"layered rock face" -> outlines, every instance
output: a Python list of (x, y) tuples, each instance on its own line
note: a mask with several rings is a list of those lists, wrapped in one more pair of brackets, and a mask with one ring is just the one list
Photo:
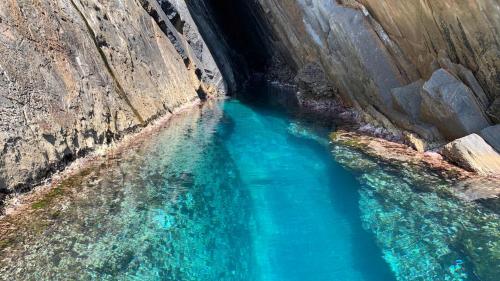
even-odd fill
[[(414, 133), (436, 146), (473, 134), (500, 122), (500, 12), (500, 2), (492, 0), (453, 1), (395, 0), (299, 0), (293, 1), (259, 0), (260, 13), (256, 13), (275, 35), (272, 45), (283, 53), (298, 75), (313, 65), (319, 65), (343, 101), (362, 112), (365, 121), (377, 123), (399, 134), (401, 129)], [(490, 142), (498, 142), (490, 138), (500, 139), (500, 135), (494, 137), (489, 133)], [(322, 99), (322, 97), (302, 95), (306, 98)]]
[[(437, 140), (441, 139), (450, 140), (470, 134), (499, 121), (498, 108), (500, 88), (500, 16), (497, 11), (500, 7), (498, 1), (491, 0), (457, 1), (340, 0), (336, 1), (310, 0), (285, 1), (271, 0), (259, 0), (258, 4), (262, 7), (261, 18), (274, 31), (277, 39), (273, 42), (277, 49), (288, 53), (286, 57), (298, 72), (312, 64), (319, 64), (338, 90), (344, 101), (368, 114), (383, 124), (387, 124), (387, 119), (397, 127), (412, 131), (428, 139)], [(455, 96), (463, 102), (459, 105), (449, 105), (450, 117), (458, 109), (470, 106), (468, 112), (452, 117), (459, 120), (456, 133), (451, 133), (435, 125), (450, 119), (437, 116), (426, 118), (427, 104), (420, 110), (420, 97), (404, 98), (418, 112), (407, 112), (400, 110), (402, 105), (394, 102), (393, 90), (409, 86), (413, 96), (424, 92), (424, 104), (427, 91), (422, 88), (415, 88), (415, 82), (421, 80), (455, 86), (443, 90), (448, 99), (435, 102), (447, 103)], [(472, 127), (463, 124), (471, 113), (474, 117), (466, 122), (480, 122)], [(446, 70), (452, 77), (443, 77), (436, 73), (440, 69)]]
[[(336, 100), (340, 96), (343, 103), (359, 109), (366, 121), (378, 123), (394, 131), (407, 130), (414, 143), (419, 141), (416, 136), (430, 142), (442, 144), (476, 133), (498, 150), (498, 129), (487, 129), (500, 122), (500, 4), (494, 0), (453, 1), (395, 0), (260, 0), (256, 1), (234, 0), (175, 1), (171, 0), (47, 0), (37, 1), (13, 0), (0, 2), (0, 99), (0, 190), (5, 194), (18, 190), (39, 179), (77, 157), (113, 141), (186, 103), (237, 89), (254, 66), (261, 67), (272, 56), (279, 54), (279, 61), (291, 66), (301, 91), (301, 103), (325, 110), (338, 104)], [(235, 6), (239, 12), (221, 28), (219, 17)], [(417, 146), (422, 150), (426, 146), (423, 142)]]
[[(435, 69), (435, 63), (439, 52), (443, 52), (456, 63), (459, 63), (473, 72), (491, 101), (500, 98), (500, 40), (500, 16), (498, 12), (500, 4), (497, 0), (454, 1), (452, 0), (434, 1), (359, 0), (382, 26), (389, 36), (397, 45), (405, 56), (416, 68), (419, 75), (423, 77), (429, 77)], [(491, 108), (492, 116), (495, 109)], [(498, 119), (498, 115), (493, 116)]]
[(112, 141), (189, 102), (224, 92), (226, 86), (212, 56), (194, 25), (175, 26), (156, 1), (111, 0), (107, 1), (91, 0), (50, 0), (34, 1), (15, 0), (0, 2), (0, 122), (0, 189), (4, 195), (27, 186), (73, 159)]

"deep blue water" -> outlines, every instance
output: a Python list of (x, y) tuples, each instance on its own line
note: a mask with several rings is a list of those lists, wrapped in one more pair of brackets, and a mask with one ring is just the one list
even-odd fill
[(320, 143), (311, 136), (299, 134), (292, 121), (272, 109), (251, 108), (237, 101), (229, 101), (224, 106), (223, 142), (237, 168), (241, 179), (241, 183), (251, 196), (252, 208), (251, 241), (260, 280), (393, 280), (388, 266), (384, 263), (381, 252), (375, 244), (373, 236), (362, 230), (360, 216), (357, 206), (357, 190), (359, 185), (351, 174), (334, 162), (329, 152), (327, 142)]
[[(467, 204), (431, 191), (422, 192), (420, 176), (381, 165), (350, 149), (330, 144), (326, 135), (333, 129), (328, 118), (312, 118), (298, 114), (294, 109), (294, 101), (282, 97), (286, 92), (254, 88), (249, 90), (250, 99), (215, 102), (174, 117), (166, 127), (131, 147), (98, 161), (79, 175), (64, 181), (44, 199), (34, 203), (26, 214), (4, 219), (1, 226), (9, 230), (2, 237), (0, 247), (0, 280), (190, 280), (337, 281), (446, 280), (493, 280), (498, 272), (498, 216), (476, 205)], [(435, 187), (442, 183), (429, 175), (429, 184)], [(355, 172), (352, 168), (353, 164), (364, 168)]]
[(334, 162), (329, 152), (327, 142), (320, 142), (312, 136), (298, 134), (295, 122), (272, 110), (252, 108), (234, 100), (225, 103), (224, 108), (226, 124), (221, 128), (228, 131), (222, 139), (239, 172), (241, 183), (250, 195), (252, 204), (251, 209), (253, 217), (251, 232), (253, 248), (260, 280), (393, 280), (388, 266), (384, 263), (381, 252), (375, 244), (373, 236), (362, 230), (359, 211), (357, 189), (359, 185), (351, 174)]

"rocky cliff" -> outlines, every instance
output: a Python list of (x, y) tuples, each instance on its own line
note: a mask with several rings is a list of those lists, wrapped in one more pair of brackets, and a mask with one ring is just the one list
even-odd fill
[(304, 0), (291, 1), (261, 0), (257, 3), (262, 7), (261, 20), (266, 21), (278, 38), (274, 43), (280, 49), (290, 53), (286, 56), (298, 72), (312, 64), (319, 64), (338, 89), (344, 100), (380, 119), (382, 114), (397, 125), (431, 133), (429, 128), (414, 128), (434, 124), (425, 118), (414, 119), (405, 112), (399, 113), (394, 102), (393, 89), (404, 87), (420, 80), (429, 80), (435, 71), (442, 68), (451, 73), (451, 77), (439, 77), (438, 83), (444, 84), (457, 82), (465, 85), (469, 89), (463, 89), (461, 94), (472, 107), (477, 114), (483, 115), (481, 122), (498, 122), (500, 117), (498, 110), (500, 88), (500, 34), (499, 2), (493, 0), (455, 1), (398, 1), (344, 0), (340, 1)]
[[(304, 75), (318, 77), (327, 76), (328, 85), (314, 81), (308, 85), (300, 98), (314, 100), (340, 97), (342, 101), (355, 108), (362, 114), (365, 121), (382, 125), (397, 134), (401, 134), (401, 129), (415, 134), (435, 146), (473, 134), (500, 122), (500, 3), (495, 0), (450, 1), (398, 0), (301, 0), (291, 1), (270, 0), (246, 1), (258, 13), (253, 12), (275, 35), (271, 43), (292, 67), (297, 75), (295, 81), (304, 81)], [(308, 95), (311, 86), (315, 95)], [(332, 84), (336, 89), (330, 90)]]
[(450, 0), (212, 0), (185, 1), (175, 0), (42, 0), (38, 1), (10, 0), (0, 3), (0, 151), (0, 190), (2, 194), (23, 190), (74, 159), (110, 143), (189, 102), (237, 90), (252, 72), (273, 71), (272, 77), (292, 80), (301, 88), (299, 98), (306, 104), (322, 104), (325, 110), (341, 103), (356, 108), (365, 122), (376, 123), (402, 136), (410, 136), (411, 143), (423, 150), (476, 134), (467, 141), (461, 141), (447, 152), (472, 150), (456, 148), (477, 139), (487, 152), (498, 150), (498, 127), (492, 126), (500, 122), (500, 6), (497, 0), (454, 1)]
[(210, 95), (224, 94), (226, 86), (217, 65), (195, 25), (187, 19), (181, 20), (175, 5), (166, 10), (166, 1), (161, 1), (165, 10), (155, 1), (143, 0), (57, 0), (25, 1), (10, 0), (0, 2), (0, 189), (3, 195), (28, 187), (72, 160), (142, 127), (160, 116), (167, 114), (182, 105)]

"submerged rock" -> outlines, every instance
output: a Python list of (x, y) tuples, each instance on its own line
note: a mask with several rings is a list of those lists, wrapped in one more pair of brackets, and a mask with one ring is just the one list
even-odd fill
[[(344, 155), (351, 155), (352, 153), (347, 154), (343, 152), (339, 155), (335, 156), (341, 163), (360, 172), (365, 172), (374, 168), (369, 165), (359, 164), (366, 162), (366, 156), (370, 157), (376, 161), (385, 163), (398, 169), (410, 169), (414, 175), (417, 171), (419, 175), (414, 179), (415, 181), (422, 180), (433, 174), (439, 174), (442, 180), (447, 181), (449, 185), (457, 188), (448, 188), (448, 192), (452, 192), (456, 196), (469, 201), (473, 201), (482, 199), (497, 198), (500, 194), (500, 177), (491, 174), (479, 174), (471, 172), (445, 161), (441, 155), (435, 152), (429, 151), (422, 153), (410, 148), (406, 145), (354, 132), (340, 130), (330, 135), (333, 144), (350, 148), (359, 152), (359, 156), (344, 159)], [(493, 156), (499, 157), (497, 153), (490, 147), (488, 152), (494, 152)], [(489, 146), (480, 137), (476, 135), (485, 146)], [(493, 164), (488, 168), (493, 169)], [(485, 157), (477, 156), (480, 159)]]
[[(360, 191), (359, 207), (364, 228), (372, 232), (378, 241), (386, 260), (390, 265), (398, 280), (477, 280), (495, 280), (499, 273), (498, 261), (500, 257), (498, 245), (500, 235), (498, 215), (482, 207), (486, 206), (491, 210), (498, 210), (498, 196), (500, 192), (500, 178), (489, 176), (474, 176), (459, 168), (454, 168), (443, 160), (439, 154), (433, 152), (419, 153), (402, 145), (351, 132), (340, 131), (331, 135), (333, 143), (333, 154), (336, 160), (344, 166), (354, 170), (359, 174), (358, 179), (365, 186)], [(443, 180), (442, 174), (432, 173), (442, 168), (449, 173), (448, 180)], [(451, 180), (451, 169), (456, 169), (457, 180)], [(480, 206), (462, 200), (481, 202)], [(449, 195), (458, 196), (460, 200)]]
[(446, 145), (443, 150), (444, 156), (453, 162), (471, 171), (477, 172), (481, 174), (500, 174), (500, 155), (477, 134), (472, 134), (456, 140)]

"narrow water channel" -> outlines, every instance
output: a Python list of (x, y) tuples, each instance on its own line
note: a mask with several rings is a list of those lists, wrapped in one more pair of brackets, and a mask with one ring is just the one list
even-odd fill
[[(499, 244), (498, 215), (474, 204), (468, 204), (431, 192), (415, 191), (413, 187), (421, 184), (344, 147), (332, 147), (327, 137), (331, 127), (315, 120), (302, 118), (267, 101), (251, 103), (235, 100), (214, 102), (172, 118), (167, 126), (147, 139), (95, 163), (78, 175), (62, 182), (45, 197), (33, 203), (24, 214), (4, 218), (1, 222), (0, 280), (219, 280), (306, 281), (341, 280), (358, 281), (425, 280), (491, 280), (498, 272)], [(345, 168), (346, 161), (366, 163), (367, 170), (361, 173)]]

